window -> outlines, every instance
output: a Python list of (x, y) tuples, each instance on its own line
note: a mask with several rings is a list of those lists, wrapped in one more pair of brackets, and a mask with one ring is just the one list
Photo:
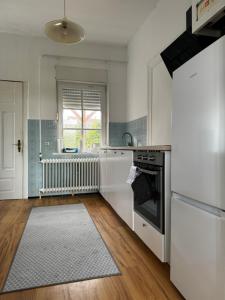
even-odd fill
[(61, 117), (60, 120), (62, 132), (63, 144), (64, 148), (77, 148), (81, 151), (89, 151), (94, 148), (100, 146), (104, 138), (105, 128), (105, 86), (100, 85), (67, 83), (58, 83), (59, 104)]

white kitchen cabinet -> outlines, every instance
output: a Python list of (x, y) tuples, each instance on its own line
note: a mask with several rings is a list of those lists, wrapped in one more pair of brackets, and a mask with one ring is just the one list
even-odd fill
[(171, 132), (172, 98), (172, 80), (161, 58), (158, 57), (152, 61), (149, 67), (149, 117), (149, 140), (152, 145), (171, 145)]
[(100, 192), (105, 199), (112, 207), (119, 216), (126, 222), (129, 227), (133, 229), (133, 192), (130, 185), (126, 183), (130, 168), (133, 163), (133, 151), (125, 151), (105, 150), (107, 151), (102, 150), (100, 154)]
[(134, 231), (151, 250), (162, 262), (166, 262), (165, 251), (165, 235), (160, 234), (160, 232), (158, 231), (143, 218), (135, 212), (134, 213)]
[(115, 174), (115, 167), (113, 161), (115, 159), (115, 155), (113, 151), (109, 150), (101, 150), (100, 153), (100, 192), (101, 194), (108, 203), (115, 209), (115, 204), (114, 195), (113, 191), (115, 191), (115, 182), (114, 184), (115, 177), (114, 172)]
[(117, 167), (115, 164), (117, 154), (118, 155), (116, 151), (108, 150), (107, 152), (107, 156), (106, 167), (108, 171), (107, 184), (108, 188), (108, 192), (106, 196), (106, 199), (111, 206), (116, 212), (116, 192), (115, 194), (116, 188), (116, 173)]
[(107, 151), (105, 150), (103, 150), (99, 152), (100, 160), (100, 192), (102, 196), (106, 199), (107, 197), (107, 189), (108, 189), (107, 185), (108, 179), (107, 181), (108, 175), (108, 173), (106, 165), (107, 163)]
[(133, 152), (131, 151), (119, 151), (115, 158), (115, 164), (116, 168), (115, 179), (116, 184), (115, 187), (115, 193), (116, 205), (115, 209), (118, 215), (127, 223), (129, 227), (133, 229), (133, 192), (130, 185), (126, 182), (129, 172), (131, 166), (133, 162)]

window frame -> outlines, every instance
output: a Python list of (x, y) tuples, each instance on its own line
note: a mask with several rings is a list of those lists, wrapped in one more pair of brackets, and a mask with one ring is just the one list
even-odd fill
[[(80, 82), (64, 81), (59, 80), (55, 82), (57, 86), (58, 116), (58, 136), (61, 141), (63, 141), (63, 105), (62, 90), (63, 88), (92, 89), (100, 89), (102, 93), (101, 104), (101, 129), (92, 129), (84, 128), (83, 119), (83, 101), (82, 104), (81, 103), (82, 107), (81, 106), (82, 114), (82, 121), (81, 128), (68, 128), (68, 130), (80, 130), (81, 132), (81, 138), (82, 140), (80, 152), (84, 152), (84, 132), (88, 130), (97, 130), (101, 131), (101, 136), (100, 147), (104, 144), (106, 144), (107, 136), (107, 84), (103, 83), (84, 83)], [(64, 143), (60, 143), (60, 148), (64, 147)]]

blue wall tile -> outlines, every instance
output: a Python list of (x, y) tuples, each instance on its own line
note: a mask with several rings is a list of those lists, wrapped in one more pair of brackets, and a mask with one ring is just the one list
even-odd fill
[(124, 142), (122, 138), (123, 133), (126, 132), (126, 123), (116, 123), (111, 122), (110, 124), (109, 122), (109, 145), (112, 146), (116, 147), (117, 146), (124, 146)]
[(141, 118), (134, 120), (133, 120), (127, 123), (127, 131), (131, 133), (134, 138), (135, 145), (140, 145), (144, 146), (147, 145), (147, 116)]
[[(42, 167), (39, 159), (40, 145), (40, 124), (39, 120), (28, 120), (28, 197), (35, 197), (39, 196), (39, 190), (42, 185)], [(53, 120), (41, 120), (41, 128), (42, 150), (42, 158), (51, 158), (53, 153), (57, 151), (57, 122)]]
[[(39, 159), (40, 143), (40, 124), (39, 120), (28, 120), (28, 197), (35, 197), (39, 196), (39, 190), (42, 185), (42, 169), (41, 164)], [(122, 138), (123, 133), (127, 131), (131, 133), (134, 138), (135, 145), (139, 142), (139, 145), (147, 145), (147, 117), (142, 117), (144, 118), (137, 119), (127, 123), (120, 123), (114, 122), (109, 123), (109, 144), (112, 146), (125, 146), (124, 142)], [(57, 122), (53, 120), (41, 120), (41, 126), (42, 158), (51, 158), (54, 152), (57, 152)]]
[(53, 153), (57, 152), (57, 122), (53, 120), (42, 120), (41, 123), (41, 127), (42, 147), (42, 158), (51, 158), (53, 154)]
[(40, 127), (39, 120), (28, 120), (28, 196), (31, 197), (38, 196), (39, 192), (39, 187), (40, 189), (42, 179), (41, 176), (41, 165), (39, 161), (40, 141)]
[(124, 146), (124, 142), (122, 138), (123, 133), (127, 131), (131, 133), (134, 139), (134, 144), (137, 145), (143, 146), (147, 145), (147, 116), (125, 123), (109, 123), (109, 145), (112, 146)]

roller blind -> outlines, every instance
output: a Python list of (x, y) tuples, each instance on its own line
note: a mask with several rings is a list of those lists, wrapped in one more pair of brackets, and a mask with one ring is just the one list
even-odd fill
[(107, 80), (108, 78), (107, 74), (107, 70), (99, 69), (76, 67), (62, 66), (58, 65), (59, 66), (56, 66), (56, 80), (69, 81), (89, 82), (96, 83), (100, 83), (107, 84)]
[(101, 111), (101, 106), (103, 94), (102, 88), (94, 87), (77, 88), (63, 87), (62, 89), (62, 93), (63, 109), (82, 110)]

